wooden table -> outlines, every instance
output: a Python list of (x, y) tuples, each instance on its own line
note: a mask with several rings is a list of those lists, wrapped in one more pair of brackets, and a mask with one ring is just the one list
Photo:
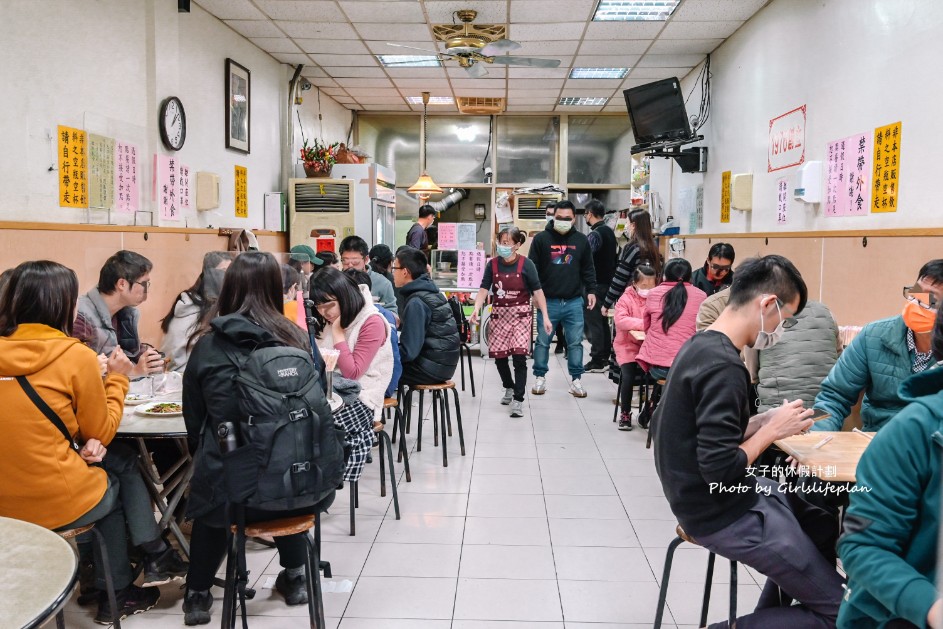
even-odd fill
[(630, 330), (630, 334), (638, 341), (644, 341), (646, 338), (646, 333), (643, 331), (634, 330)]
[[(856, 482), (856, 469), (860, 458), (871, 442), (870, 437), (863, 433), (849, 432), (817, 431), (776, 441), (775, 445), (794, 458), (799, 464), (810, 468), (810, 472), (824, 481), (837, 482)], [(814, 446), (829, 436), (833, 439), (816, 450)]]
[(52, 531), (33, 524), (0, 516), (0, 618), (4, 627), (38, 627), (58, 612), (67, 600), (76, 583), (78, 573), (76, 555), (70, 544)]

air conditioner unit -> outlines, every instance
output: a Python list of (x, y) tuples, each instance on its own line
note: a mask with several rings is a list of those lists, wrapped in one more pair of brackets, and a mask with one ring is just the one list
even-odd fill
[(533, 237), (545, 229), (547, 224), (546, 211), (547, 204), (551, 202), (557, 202), (562, 199), (562, 195), (558, 193), (548, 195), (526, 194), (518, 194), (513, 196), (512, 205), (514, 224), (523, 232), (527, 234), (527, 239), (518, 252), (526, 256)]
[(354, 180), (305, 178), (305, 179), (289, 179), (289, 197), (288, 214), (290, 247), (300, 244), (314, 245), (314, 240), (311, 235), (314, 230), (333, 230), (340, 238), (356, 234), (354, 204)]

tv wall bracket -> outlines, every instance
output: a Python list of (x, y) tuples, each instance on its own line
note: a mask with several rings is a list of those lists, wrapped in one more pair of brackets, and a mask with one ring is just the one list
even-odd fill
[(682, 150), (681, 146), (704, 140), (703, 136), (698, 135), (687, 139), (647, 146), (641, 145), (633, 146), (631, 150), (632, 154), (643, 153), (648, 157), (661, 157), (674, 159), (684, 173), (706, 172), (707, 166), (708, 147), (694, 147)]

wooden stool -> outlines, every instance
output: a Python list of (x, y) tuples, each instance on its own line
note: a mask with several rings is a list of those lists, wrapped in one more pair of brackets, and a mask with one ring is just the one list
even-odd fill
[(417, 452), (421, 452), (423, 397), (425, 391), (432, 391), (433, 424), (434, 428), (434, 445), (438, 446), (440, 423), (441, 427), (443, 462), (444, 467), (448, 467), (448, 459), (446, 441), (447, 435), (451, 436), (451, 416), (448, 401), (448, 391), (453, 392), (457, 426), (459, 435), (461, 455), (465, 457), (465, 448), (459, 398), (454, 382), (447, 381), (443, 383), (414, 385), (410, 387), (406, 397), (406, 407), (410, 410), (413, 391), (419, 390), (419, 415), (417, 439)]
[[(105, 539), (93, 523), (75, 528), (55, 531), (62, 539), (71, 540), (90, 531), (95, 538), (100, 552), (100, 559), (105, 576), (106, 590), (111, 611), (113, 616), (118, 615), (116, 596)], [(56, 616), (56, 623), (57, 629), (64, 629), (64, 610), (60, 610)], [(113, 625), (116, 629), (120, 629), (120, 618), (115, 618)]]
[[(688, 536), (679, 524), (676, 528), (677, 536), (668, 546), (657, 606), (654, 629), (660, 629), (662, 621), (667, 593), (673, 556), (676, 549), (682, 542), (699, 545), (694, 538)], [(699, 628), (707, 626), (707, 620), (715, 559), (715, 553), (709, 553)], [(736, 629), (737, 587), (737, 562), (730, 559), (730, 589), (729, 628)]]
[(651, 406), (649, 420), (648, 433), (646, 441), (646, 448), (650, 450), (652, 443), (654, 426), (652, 424), (655, 410), (660, 400), (666, 380), (664, 379), (658, 379), (653, 386), (650, 401)]
[[(308, 600), (309, 621), (312, 629), (323, 629), (325, 625), (324, 612), (319, 570), (320, 534), (320, 519), (314, 515), (304, 515), (247, 524), (244, 529), (245, 537), (255, 537), (270, 536), (274, 538), (303, 533), (308, 549), (305, 565)], [(237, 549), (236, 525), (231, 526), (229, 551), (227, 557), (225, 590), (224, 595), (222, 627), (235, 628), (237, 599), (236, 586), (237, 570), (236, 553), (243, 549)], [(314, 539), (306, 533), (314, 528)], [(328, 566), (324, 572), (330, 572)]]
[(383, 408), (388, 420), (393, 415), (393, 427), (391, 444), (396, 444), (397, 438), (397, 429), (399, 429), (400, 441), (397, 458), (397, 462), (403, 462), (405, 471), (406, 481), (411, 483), (411, 476), (408, 458), (408, 450), (405, 437), (406, 431), (403, 414), (399, 406), (399, 402), (397, 398), (385, 398)]

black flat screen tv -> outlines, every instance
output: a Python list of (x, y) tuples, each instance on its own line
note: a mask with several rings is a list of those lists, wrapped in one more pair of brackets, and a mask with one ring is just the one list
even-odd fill
[(623, 91), (633, 132), (638, 145), (652, 145), (680, 140), (690, 139), (693, 135), (689, 123), (679, 80), (675, 78), (670, 78), (627, 89)]

